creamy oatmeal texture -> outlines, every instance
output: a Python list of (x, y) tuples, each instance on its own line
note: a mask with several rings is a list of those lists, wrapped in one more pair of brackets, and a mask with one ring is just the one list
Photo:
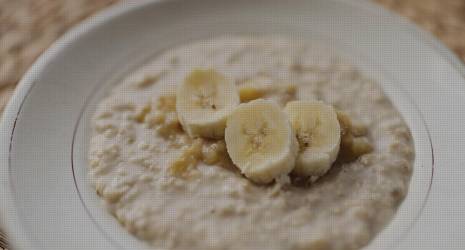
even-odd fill
[[(156, 248), (173, 249), (357, 249), (367, 244), (389, 221), (406, 194), (413, 166), (414, 150), (410, 132), (400, 115), (383, 93), (378, 84), (364, 76), (355, 68), (327, 50), (305, 42), (278, 37), (254, 37), (228, 36), (207, 41), (192, 43), (163, 53), (122, 81), (99, 105), (93, 120), (94, 131), (90, 143), (90, 161), (89, 174), (98, 194), (102, 197), (108, 209), (128, 231)], [(342, 144), (345, 140), (356, 146), (359, 141), (369, 141), (374, 150), (353, 160), (343, 156), (344, 151), (327, 174), (313, 183), (293, 176), (289, 178), (283, 177), (268, 185), (257, 185), (242, 176), (230, 160), (223, 140), (192, 139), (184, 133), (176, 115), (175, 98), (176, 83), (183, 80), (186, 74), (195, 68), (213, 68), (234, 80), (241, 94), (242, 102), (260, 97), (275, 100), (282, 106), (292, 100), (323, 100), (349, 115), (355, 123), (350, 135), (367, 134), (364, 138), (342, 136)], [(362, 147), (354, 146), (351, 150), (364, 150), (362, 142)]]

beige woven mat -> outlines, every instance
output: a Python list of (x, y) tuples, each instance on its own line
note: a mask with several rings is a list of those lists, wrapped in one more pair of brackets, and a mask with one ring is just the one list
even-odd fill
[[(11, 96), (17, 82), (34, 61), (52, 42), (69, 28), (88, 16), (105, 7), (118, 1), (116, 0), (0, 0), (0, 114)], [(465, 61), (465, 0), (373, 0), (409, 18), (438, 37)], [(0, 228), (0, 248), (7, 246)]]

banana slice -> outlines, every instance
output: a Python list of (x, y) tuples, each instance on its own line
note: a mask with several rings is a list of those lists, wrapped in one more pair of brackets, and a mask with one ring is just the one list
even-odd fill
[(340, 135), (341, 131), (336, 112), (333, 107), (316, 101), (292, 101), (287, 104), (285, 109), (298, 140), (300, 148), (300, 152), (297, 158), (294, 172), (299, 175), (304, 176), (322, 176), (329, 170), (332, 164), (336, 160), (340, 146)]
[(270, 100), (257, 99), (246, 103), (240, 104), (228, 119), (225, 134), (226, 147), (230, 157), (235, 165), (239, 168), (244, 175), (256, 183), (269, 183), (279, 176), (287, 174), (294, 168), (295, 160), (298, 150), (298, 143), (292, 129), (287, 116), (280, 108), (277, 103)]
[(238, 92), (234, 83), (218, 72), (212, 69), (203, 70), (198, 69), (191, 72), (177, 88), (176, 109), (180, 122), (184, 130), (192, 137), (223, 138), (227, 118), (240, 102)]
[(239, 94), (241, 102), (248, 102), (257, 99), (262, 98), (273, 88), (272, 79), (268, 77), (263, 76), (259, 76), (248, 80), (238, 87), (239, 89)]

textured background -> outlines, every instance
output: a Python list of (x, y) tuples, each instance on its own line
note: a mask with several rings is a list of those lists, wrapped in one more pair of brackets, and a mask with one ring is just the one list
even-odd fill
[[(13, 92), (17, 83), (21, 77), (34, 61), (48, 46), (68, 29), (86, 17), (107, 6), (119, 2), (115, 0), (0, 0), (0, 115)], [(410, 19), (438, 37), (458, 55), (465, 62), (465, 0), (373, 0)], [(5, 238), (0, 227), (0, 248), (6, 247)]]

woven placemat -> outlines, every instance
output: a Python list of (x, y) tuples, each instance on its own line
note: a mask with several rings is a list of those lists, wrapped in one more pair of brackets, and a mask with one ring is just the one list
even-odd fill
[[(34, 61), (46, 48), (69, 28), (88, 16), (109, 5), (118, 1), (115, 0), (0, 0), (0, 115), (11, 96), (16, 85), (21, 77)], [(465, 61), (465, 1), (461, 0), (373, 0), (400, 14), (409, 18), (438, 37)], [(6, 248), (6, 239), (0, 227), (0, 248)]]

